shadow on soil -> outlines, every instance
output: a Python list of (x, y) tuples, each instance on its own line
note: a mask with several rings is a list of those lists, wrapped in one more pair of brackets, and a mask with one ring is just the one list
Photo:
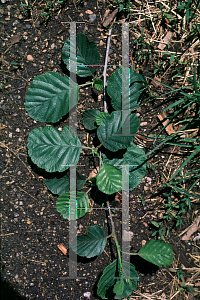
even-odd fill
[(24, 300), (28, 299), (26, 297), (22, 296), (15, 290), (11, 284), (2, 278), (1, 279), (1, 299), (4, 300)]
[[(159, 270), (159, 267), (158, 267), (151, 263), (145, 260), (138, 256), (136, 256), (130, 258), (130, 262), (135, 266), (135, 270), (138, 272), (144, 274), (142, 275), (147, 275), (147, 274), (151, 276)], [(98, 286), (97, 286), (101, 276), (102, 276), (103, 272), (101, 272), (98, 276), (95, 284), (93, 288), (93, 296), (94, 296), (98, 299), (103, 299), (99, 297), (98, 298), (97, 292)], [(111, 289), (107, 291), (107, 296), (111, 298), (108, 299), (114, 299), (115, 294), (113, 294), (113, 288), (111, 288)]]

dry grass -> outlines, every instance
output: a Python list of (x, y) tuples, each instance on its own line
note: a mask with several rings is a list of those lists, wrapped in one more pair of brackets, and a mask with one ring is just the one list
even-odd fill
[[(133, 69), (141, 68), (145, 72), (146, 66), (151, 65), (151, 69), (154, 70), (159, 66), (158, 70), (154, 75), (155, 81), (148, 81), (150, 89), (155, 88), (160, 88), (159, 92), (156, 91), (157, 96), (164, 100), (167, 98), (163, 96), (162, 86), (159, 82), (171, 84), (175, 88), (181, 88), (190, 84), (188, 79), (193, 78), (195, 65), (197, 64), (197, 70), (199, 70), (200, 46), (200, 10), (196, 8), (199, 1), (192, 1), (192, 7), (187, 13), (187, 9), (181, 10), (177, 8), (181, 1), (142, 1), (136, 0), (132, 2), (129, 15), (122, 20), (130, 23), (130, 42), (133, 42), (134, 48), (131, 59)], [(167, 270), (163, 270), (160, 274), (160, 282), (163, 282), (163, 290), (156, 290), (154, 286), (154, 281), (149, 287), (151, 292), (140, 293), (136, 290), (129, 299), (144, 299), (176, 300), (180, 299), (187, 300), (197, 299), (200, 295), (199, 293), (200, 279), (200, 261), (199, 248), (195, 242), (193, 244), (193, 252), (189, 254), (193, 260), (194, 268), (186, 268), (175, 258), (171, 269)], [(183, 282), (187, 286), (195, 288), (193, 293), (188, 293), (186, 289), (182, 287)], [(177, 276), (177, 272), (181, 267), (184, 272), (183, 281)], [(171, 170), (175, 156), (171, 155), (172, 156), (167, 169)], [(116, 8), (116, 2), (114, 1), (107, 1), (113, 9)], [(164, 282), (166, 273), (170, 274), (171, 279)], [(191, 14), (190, 18), (186, 15)], [(184, 1), (185, 5), (188, 2)]]

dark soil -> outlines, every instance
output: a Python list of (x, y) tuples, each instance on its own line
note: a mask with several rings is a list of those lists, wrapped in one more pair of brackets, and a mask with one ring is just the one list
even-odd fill
[[(0, 4), (2, 46), (1, 79), (1, 142), (2, 157), (1, 162), (1, 239), (1, 255), (2, 299), (41, 299), (75, 300), (86, 299), (83, 293), (90, 292), (90, 299), (99, 299), (96, 294), (97, 280), (104, 269), (116, 255), (115, 248), (108, 243), (103, 254), (94, 259), (86, 260), (78, 257), (77, 270), (78, 279), (69, 279), (69, 256), (64, 256), (58, 248), (60, 242), (68, 249), (69, 243), (69, 222), (63, 218), (56, 210), (55, 206), (57, 197), (51, 194), (44, 185), (42, 174), (37, 172), (27, 155), (27, 138), (31, 129), (46, 125), (31, 119), (24, 109), (25, 94), (33, 78), (48, 71), (55, 71), (65, 75), (66, 71), (61, 60), (61, 51), (63, 44), (69, 36), (69, 24), (61, 22), (69, 21), (86, 22), (77, 24), (77, 32), (82, 32), (88, 35), (89, 39), (97, 42), (102, 64), (104, 64), (106, 41), (105, 35), (108, 30), (101, 25), (103, 15), (107, 7), (107, 3), (103, 1), (89, 1), (83, 5), (77, 1), (77, 7), (73, 6), (75, 1), (67, 1), (59, 10), (55, 10), (47, 23), (43, 22), (39, 8), (43, 11), (43, 0), (33, 14), (23, 13), (20, 5), (22, 1), (12, 0)], [(171, 153), (171, 146), (159, 151), (153, 158), (154, 170), (148, 167), (146, 175), (141, 184), (130, 193), (130, 229), (134, 234), (131, 243), (131, 251), (138, 251), (143, 244), (151, 239), (151, 234), (156, 230), (150, 225), (152, 220), (158, 221), (163, 212), (163, 199), (160, 194), (161, 175)], [(173, 286), (174, 274), (169, 273), (168, 268), (158, 268), (136, 258), (134, 262), (140, 277), (137, 290), (133, 294), (134, 299), (146, 299), (142, 293), (155, 294), (153, 299), (169, 299)], [(197, 214), (196, 206), (183, 217), (184, 226), (174, 228), (165, 240), (173, 245), (175, 257), (174, 266), (178, 267), (182, 265), (189, 268), (195, 267), (194, 260), (190, 254), (198, 252), (192, 243), (184, 242), (180, 240), (179, 234), (191, 224)], [(141, 123), (139, 134), (155, 133), (162, 127), (156, 116), (163, 110), (163, 104), (155, 101), (141, 107), (136, 111)], [(89, 108), (97, 108), (103, 111), (102, 97), (98, 97), (101, 93), (89, 88), (80, 91), (80, 97), (78, 105), (78, 133), (83, 129), (81, 112)], [(97, 224), (107, 230), (107, 218), (105, 210), (96, 209), (76, 222), (80, 232), (84, 233), (88, 225)], [(115, 24), (111, 33), (115, 36), (111, 43), (110, 64), (115, 65), (119, 63), (121, 52), (121, 24)], [(81, 173), (88, 176), (95, 166), (91, 153), (87, 152), (80, 160), (80, 164), (85, 166), (80, 168)], [(142, 146), (145, 152), (151, 151), (155, 145), (138, 137), (134, 142)], [(121, 214), (119, 210), (113, 216), (116, 225), (119, 242), (121, 239)], [(145, 75), (151, 76), (154, 70), (150, 61), (147, 66), (143, 68)], [(85, 135), (80, 137), (82, 144), (92, 143), (94, 137), (92, 134), (87, 141), (87, 131)], [(93, 22), (89, 21), (89, 16), (84, 12), (88, 9), (92, 10), (97, 17)], [(67, 125), (68, 120), (66, 116), (57, 126)], [(18, 42), (12, 44), (12, 36), (21, 36)], [(110, 204), (114, 207), (120, 207), (120, 203), (116, 199)], [(185, 299), (181, 291), (174, 299)], [(133, 39), (130, 34), (130, 50), (133, 46)], [(99, 204), (95, 203), (93, 208), (101, 208)], [(108, 67), (109, 76), (114, 68)], [(176, 170), (176, 160), (171, 170)], [(27, 55), (31, 55), (33, 59), (27, 60)], [(100, 39), (105, 43), (100, 46)], [(141, 197), (146, 201), (142, 204)], [(120, 202), (121, 198), (119, 192), (118, 198)], [(101, 74), (103, 68), (98, 71)]]

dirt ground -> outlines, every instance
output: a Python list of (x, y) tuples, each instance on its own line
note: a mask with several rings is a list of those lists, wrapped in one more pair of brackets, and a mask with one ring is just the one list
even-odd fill
[[(24, 108), (25, 95), (30, 84), (35, 77), (48, 71), (53, 71), (65, 74), (66, 70), (61, 60), (61, 52), (63, 44), (69, 37), (69, 23), (61, 22), (77, 21), (77, 33), (82, 32), (88, 35), (89, 39), (96, 42), (101, 56), (101, 63), (104, 64), (108, 29), (102, 27), (102, 18), (109, 4), (108, 1), (87, 1), (81, 5), (81, 1), (68, 1), (53, 12), (47, 23), (40, 15), (43, 10), (45, 1), (36, 1), (35, 8), (31, 14), (22, 12), (21, 1), (0, 1), (1, 31), (2, 42), (1, 47), (1, 137), (1, 260), (2, 299), (38, 299), (42, 300), (53, 299), (63, 300), (99, 299), (96, 293), (97, 287), (97, 280), (106, 266), (116, 254), (114, 247), (113, 254), (108, 242), (103, 254), (92, 260), (78, 258), (77, 274), (80, 279), (68, 279), (69, 271), (68, 256), (63, 254), (58, 248), (60, 242), (68, 249), (69, 243), (69, 222), (63, 218), (56, 210), (55, 206), (57, 197), (49, 192), (44, 184), (43, 178), (31, 164), (27, 154), (27, 139), (30, 131), (45, 124), (32, 120)], [(194, 286), (195, 290), (194, 294), (178, 290), (180, 286), (177, 277), (168, 268), (173, 267), (197, 268), (197, 262), (199, 255), (199, 246), (192, 241), (186, 242), (181, 240), (180, 235), (193, 221), (198, 214), (198, 205), (195, 201), (192, 207), (182, 218), (184, 226), (175, 226), (165, 238), (174, 248), (174, 261), (171, 267), (166, 268), (158, 268), (138, 258), (131, 260), (139, 274), (138, 288), (129, 299), (170, 299), (174, 295), (173, 299), (200, 299), (198, 292), (199, 285)], [(171, 159), (173, 146), (165, 146), (152, 157), (151, 163), (153, 168), (148, 167), (146, 175), (139, 186), (130, 193), (130, 229), (133, 233), (133, 238), (131, 242), (131, 251), (138, 251), (143, 244), (151, 239), (151, 235), (155, 230), (151, 225), (151, 221), (157, 221), (163, 214), (163, 199), (160, 192), (162, 178), (174, 172), (182, 159), (178, 155)], [(157, 133), (162, 127), (157, 116), (163, 111), (165, 103), (160, 99), (148, 103), (140, 107), (136, 112), (140, 120), (141, 124), (135, 143), (143, 148), (146, 153), (153, 149), (156, 145), (139, 137), (143, 134)], [(82, 113), (85, 109), (97, 108), (103, 111), (102, 91), (94, 91), (89, 87), (80, 91), (80, 97), (78, 105), (78, 133), (83, 129), (82, 120)], [(80, 233), (84, 233), (88, 225), (107, 226), (107, 218), (104, 210), (94, 209), (76, 222)], [(109, 65), (116, 65), (120, 62), (121, 52), (121, 24), (117, 23), (113, 25), (109, 58)], [(79, 161), (86, 166), (80, 171), (87, 176), (93, 170), (95, 163), (92, 156), (89, 152)], [(113, 217), (116, 224), (118, 239), (121, 240), (121, 213), (117, 210)], [(146, 65), (140, 66), (146, 76), (153, 77), (154, 66), (151, 59)], [(92, 144), (94, 136), (89, 136), (86, 131), (82, 138), (80, 142)], [(130, 50), (134, 49), (134, 25), (130, 31)], [(120, 207), (121, 193), (112, 202), (113, 207)], [(155, 87), (151, 82), (151, 93), (163, 91), (161, 86)], [(193, 274), (188, 271), (185, 276), (185, 281), (189, 282)], [(57, 126), (67, 125), (67, 118), (63, 118)], [(170, 71), (166, 77), (166, 83), (171, 84)], [(123, 20), (124, 16), (121, 12), (115, 21)], [(109, 67), (107, 72), (109, 76), (116, 67)], [(99, 204), (95, 203), (93, 208), (101, 208)], [(91, 10), (94, 14), (88, 14), (86, 10)], [(103, 67), (97, 71), (101, 74)]]

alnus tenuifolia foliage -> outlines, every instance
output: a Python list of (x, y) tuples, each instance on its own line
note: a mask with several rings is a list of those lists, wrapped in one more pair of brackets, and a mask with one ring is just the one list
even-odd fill
[[(89, 109), (83, 112), (83, 125), (87, 131), (95, 130), (100, 144), (93, 148), (82, 145), (80, 140), (71, 127), (65, 126), (62, 131), (58, 130), (52, 125), (62, 119), (79, 100), (79, 88), (83, 88), (86, 84), (79, 85), (66, 75), (64, 76), (56, 72), (50, 72), (37, 76), (30, 85), (25, 97), (25, 108), (32, 119), (49, 124), (48, 126), (35, 128), (29, 133), (28, 142), (28, 154), (34, 164), (52, 175), (53, 176), (43, 179), (47, 187), (52, 193), (58, 195), (56, 209), (65, 219), (74, 220), (81, 218), (86, 215), (90, 208), (88, 193), (81, 191), (86, 183), (86, 178), (76, 169), (76, 189), (70, 191), (70, 167), (78, 164), (82, 150), (90, 150), (92, 154), (97, 156), (100, 161), (100, 168), (96, 176), (91, 179), (91, 185), (106, 195), (111, 195), (126, 188), (123, 184), (124, 175), (129, 180), (128, 191), (132, 191), (142, 180), (146, 172), (146, 156), (143, 150), (133, 143), (134, 137), (140, 125), (140, 121), (134, 112), (140, 105), (145, 95), (145, 89), (147, 85), (144, 75), (138, 73), (132, 69), (125, 69), (121, 67), (115, 71), (107, 81), (107, 93), (111, 99), (112, 113), (106, 113), (97, 109)], [(97, 294), (103, 299), (122, 299), (127, 297), (136, 289), (139, 278), (134, 265), (122, 259), (122, 253), (116, 237), (115, 231), (112, 225), (112, 233), (109, 237), (103, 228), (96, 225), (87, 227), (87, 234), (79, 235), (73, 241), (70, 246), (78, 255), (90, 258), (102, 254), (108, 238), (112, 236), (114, 238), (117, 250), (117, 258), (105, 268), (97, 286)], [(99, 65), (100, 59), (96, 43), (89, 40), (85, 34), (77, 34), (77, 39), (68, 39), (64, 44), (62, 51), (62, 60), (70, 72), (70, 50), (75, 49), (76, 65), (76, 74), (80, 77), (92, 77), (91, 85), (99, 90), (103, 88), (103, 82), (100, 78), (96, 78), (94, 74), (97, 67), (91, 67), (91, 65)], [(160, 267), (170, 265), (173, 260), (173, 253), (171, 245), (160, 240), (151, 240), (136, 253), (130, 253), (130, 255), (138, 255), (144, 259)], [(120, 158), (116, 154), (120, 150), (124, 150)], [(112, 159), (108, 158), (108, 152), (112, 154)]]

